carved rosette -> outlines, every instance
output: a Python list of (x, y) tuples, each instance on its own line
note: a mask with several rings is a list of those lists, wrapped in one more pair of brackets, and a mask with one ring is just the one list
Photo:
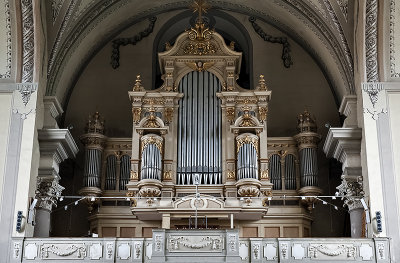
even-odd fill
[(337, 188), (340, 196), (345, 196), (345, 197), (341, 199), (344, 199), (344, 208), (346, 205), (349, 209), (349, 211), (356, 209), (358, 209), (363, 208), (362, 204), (360, 200), (363, 195), (364, 197), (363, 185), (361, 176), (354, 177), (343, 175), (342, 176), (342, 182)]
[(37, 207), (38, 207), (51, 211), (53, 206), (57, 207), (57, 201), (59, 197), (60, 197), (62, 192), (65, 188), (58, 184), (59, 180), (55, 178), (51, 180), (45, 179), (38, 177), (37, 182), (37, 186), (35, 198), (39, 200)]

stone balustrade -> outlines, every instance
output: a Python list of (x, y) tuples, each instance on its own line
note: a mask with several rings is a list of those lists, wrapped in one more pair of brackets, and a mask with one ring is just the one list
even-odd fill
[(389, 238), (358, 239), (350, 238), (238, 238), (238, 230), (172, 230), (158, 229), (153, 231), (153, 238), (13, 238), (11, 246), (13, 253), (9, 262), (167, 262), (283, 262), (390, 262)]

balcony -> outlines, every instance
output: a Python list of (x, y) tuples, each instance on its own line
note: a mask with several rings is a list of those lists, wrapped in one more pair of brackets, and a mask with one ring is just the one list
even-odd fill
[(13, 238), (12, 245), (13, 252), (11, 262), (244, 262), (356, 262), (390, 262), (389, 238), (360, 239), (340, 238), (238, 238), (238, 230), (176, 230), (154, 229), (152, 238)]

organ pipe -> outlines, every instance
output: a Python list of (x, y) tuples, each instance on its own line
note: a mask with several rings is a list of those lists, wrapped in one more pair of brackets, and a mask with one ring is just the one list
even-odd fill
[(298, 144), (300, 161), (300, 165), (301, 187), (314, 186), (318, 186), (318, 179), (317, 181), (318, 174), (317, 151), (317, 144), (319, 143), (321, 136), (317, 132), (317, 127), (315, 119), (311, 115), (306, 109), (303, 113), (298, 116), (298, 134), (294, 138)]
[(258, 136), (249, 133), (245, 133), (240, 135), (236, 137), (237, 149), (237, 180), (248, 178), (258, 179)]
[[(141, 179), (153, 179), (161, 181), (162, 163), (162, 156), (163, 138), (155, 134), (149, 134), (141, 137), (141, 150), (142, 148), (141, 157)], [(129, 167), (127, 164), (127, 175), (126, 182), (130, 181), (129, 180)]]
[(220, 92), (221, 86), (217, 77), (206, 71), (204, 72), (191, 72), (184, 76), (179, 84), (179, 92), (183, 93), (184, 97), (179, 101), (178, 138), (178, 156), (177, 179), (177, 184), (184, 185), (193, 184), (195, 174), (200, 175), (200, 184), (222, 184), (222, 179), (221, 134), (221, 115), (220, 102), (215, 93)]
[(104, 122), (101, 118), (99, 113), (97, 111), (93, 116), (89, 116), (89, 120), (86, 129), (86, 133), (80, 137), (81, 140), (85, 146), (84, 176), (83, 187), (98, 188), (98, 190), (101, 186), (101, 162), (102, 154), (104, 147), (104, 143), (106, 139), (104, 135)]

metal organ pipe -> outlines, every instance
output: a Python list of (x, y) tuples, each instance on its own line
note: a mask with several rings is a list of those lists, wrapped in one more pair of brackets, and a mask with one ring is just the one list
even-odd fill
[(282, 179), (281, 172), (282, 174), (281, 167), (281, 157), (277, 154), (273, 154), (269, 159), (269, 170), (270, 174), (271, 182), (273, 185), (273, 190), (281, 190), (282, 188)]
[(288, 154), (285, 158), (285, 189), (288, 190), (295, 190), (296, 188), (296, 168), (295, 159), (294, 155), (290, 154)]
[(123, 155), (121, 158), (120, 174), (119, 183), (119, 190), (126, 190), (126, 185), (129, 181), (130, 177), (130, 159), (131, 159), (129, 155)]
[(245, 133), (247, 134), (242, 134), (236, 137), (238, 147), (237, 160), (237, 180), (248, 178), (258, 179), (258, 157), (257, 153), (258, 137), (253, 134)]
[(219, 91), (221, 86), (217, 77), (211, 73), (207, 72), (191, 72), (182, 78), (179, 85), (179, 92), (184, 93), (184, 97), (180, 100), (178, 124), (178, 152), (177, 183), (183, 185), (193, 184), (195, 174), (200, 175), (201, 184), (218, 184), (222, 183), (222, 176), (221, 137), (221, 114), (220, 103), (215, 93)]
[(161, 180), (162, 163), (162, 159), (161, 152), (163, 139), (159, 136), (154, 134), (149, 134), (141, 137), (142, 150), (141, 173), (141, 179), (150, 179)]
[(115, 190), (116, 184), (116, 165), (117, 157), (114, 155), (109, 155), (107, 158), (106, 168), (105, 185), (105, 190)]

